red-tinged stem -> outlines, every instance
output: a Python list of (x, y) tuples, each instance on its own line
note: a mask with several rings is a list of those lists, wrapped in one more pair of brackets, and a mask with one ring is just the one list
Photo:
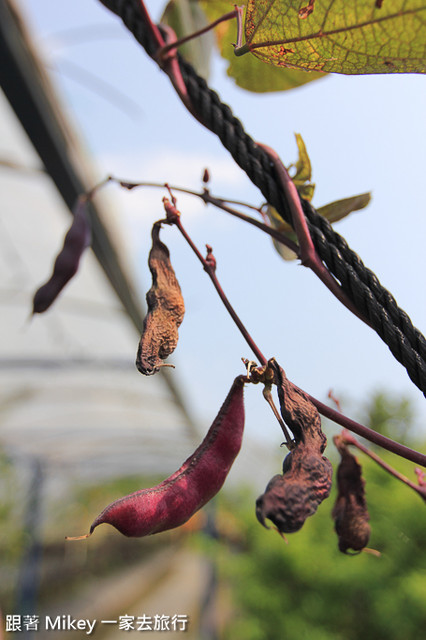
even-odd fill
[(348, 308), (353, 314), (369, 326), (371, 326), (367, 319), (360, 313), (341, 287), (337, 281), (327, 269), (320, 259), (316, 251), (312, 241), (301, 204), (299, 194), (284, 165), (275, 150), (263, 144), (257, 143), (269, 156), (275, 168), (278, 179), (282, 189), (290, 208), (294, 229), (297, 235), (299, 243), (301, 263), (312, 270), (317, 276), (342, 304)]
[(143, 0), (140, 0), (140, 10), (143, 19), (147, 28), (150, 32), (154, 40), (159, 48), (163, 47), (165, 44), (164, 40), (158, 28), (152, 21), (149, 13), (147, 10)]
[(330, 389), (327, 395), (328, 395), (328, 399), (329, 398), (333, 401), (336, 406), (338, 411), (341, 412), (341, 407), (339, 399), (335, 396), (332, 389)]
[[(376, 432), (369, 428), (334, 410), (304, 391), (303, 391), (322, 415), (330, 419), (351, 431), (388, 450), (415, 463), (426, 467), (426, 456)], [(180, 218), (177, 218), (174, 222), (200, 261), (213, 283), (221, 299), (251, 350), (255, 355), (261, 366), (266, 366), (267, 360), (258, 347), (248, 332), (224, 293), (211, 266), (204, 258), (192, 241), (182, 225)]]
[(309, 398), (321, 414), (347, 429), (387, 450), (426, 468), (426, 455), (411, 449), (355, 421), (318, 400), (311, 395), (307, 394)]
[(152, 21), (143, 1), (139, 0), (141, 14), (147, 28), (158, 47), (157, 52), (162, 50), (167, 45), (170, 49), (169, 54), (165, 60), (159, 60), (155, 54), (154, 58), (168, 76), (173, 86), (181, 100), (190, 113), (199, 121), (201, 122), (200, 118), (193, 109), (185, 83), (182, 76), (176, 56), (176, 48), (172, 46), (177, 39), (173, 29), (167, 26), (163, 26), (167, 41), (165, 41), (158, 27)]
[(236, 17), (237, 21), (237, 42), (234, 48), (238, 49), (241, 48), (242, 44), (243, 30), (243, 18), (244, 6), (239, 6), (235, 5), (235, 9), (237, 13)]
[[(178, 61), (176, 57), (176, 48), (168, 45), (176, 45), (177, 39), (173, 30), (169, 27), (163, 26), (163, 30), (166, 34), (167, 42), (165, 43), (157, 27), (153, 24), (145, 7), (143, 0), (139, 0), (143, 17), (152, 34), (159, 46), (159, 52), (165, 45), (169, 46), (167, 60), (163, 62), (157, 58), (157, 62), (167, 74), (182, 101), (193, 116), (204, 126), (205, 124), (198, 114), (194, 111), (184, 82), (181, 74)], [(326, 268), (316, 254), (310, 252), (307, 264), (312, 270), (337, 298), (343, 304), (357, 317), (369, 326), (371, 326), (367, 319), (361, 315), (355, 306), (343, 291), (338, 282)], [(283, 187), (289, 200), (289, 205), (292, 207), (301, 208), (301, 217), (298, 213), (301, 228), (306, 224), (306, 220), (303, 224), (304, 216), (298, 196), (292, 193), (293, 189), (284, 176)], [(234, 52), (238, 55), (249, 50), (250, 45), (239, 46), (241, 42), (242, 26), (242, 8), (235, 6), (238, 31), (238, 42)], [(274, 151), (270, 150), (272, 154), (271, 158), (274, 163), (278, 159), (277, 169), (278, 173), (282, 172), (280, 159)], [(288, 175), (284, 167), (285, 174), (289, 180)], [(305, 259), (303, 253), (301, 259)], [(283, 243), (288, 246), (287, 241)]]
[(174, 31), (170, 26), (162, 24), (161, 27), (166, 39), (165, 41), (159, 29), (152, 21), (146, 8), (143, 0), (139, 0), (142, 17), (146, 25), (158, 47), (156, 52), (152, 57), (165, 72), (169, 77), (175, 90), (185, 106), (194, 118), (200, 122), (204, 127), (206, 124), (200, 116), (194, 109), (181, 73), (178, 60), (176, 56), (177, 52), (177, 47), (187, 41), (207, 31), (225, 20), (236, 18), (239, 32), (242, 31), (242, 20), (243, 8), (236, 5), (234, 11), (228, 13), (207, 27), (185, 38), (178, 40)]
[(267, 360), (259, 349), (242, 322), (226, 296), (217, 278), (214, 270), (211, 265), (202, 255), (182, 225), (180, 219), (176, 219), (174, 223), (177, 227), (203, 266), (204, 269), (210, 278), (222, 302), (250, 348), (261, 365), (267, 365)]
[(243, 35), (243, 12), (244, 8), (235, 6), (237, 13), (237, 41), (234, 45), (234, 51), (235, 55), (242, 55), (241, 51), (242, 51), (243, 47), (242, 43)]
[(343, 432), (342, 437), (345, 444), (354, 446), (377, 463), (381, 467), (393, 476), (401, 481), (414, 490), (426, 501), (426, 487), (424, 487), (417, 485), (411, 481), (405, 476), (393, 468), (383, 460), (375, 453), (359, 442), (348, 432)]
[(188, 35), (184, 37), (177, 39), (173, 44), (168, 44), (163, 47), (158, 51), (157, 56), (160, 59), (166, 59), (166, 55), (172, 48), (176, 48), (183, 45), (191, 40), (201, 36), (214, 28), (222, 22), (230, 20), (234, 18), (238, 18), (238, 10), (236, 7), (234, 10), (225, 14), (213, 22), (209, 24), (203, 28)]
[[(376, 432), (366, 427), (337, 411), (308, 394), (310, 400), (316, 407), (321, 414), (347, 429), (393, 453), (422, 466), (426, 468), (426, 456)], [(224, 293), (212, 267), (204, 258), (192, 241), (183, 227), (179, 217), (174, 222), (200, 261), (213, 283), (223, 303), (252, 351), (262, 367), (267, 364), (267, 360), (250, 335)], [(87, 197), (93, 196), (96, 191), (108, 182), (116, 182), (122, 186), (130, 189), (141, 186), (148, 186), (165, 188), (197, 196), (210, 203), (231, 213), (257, 226), (268, 233), (275, 230), (241, 213), (226, 207), (220, 199), (212, 198), (206, 189), (203, 193), (194, 192), (183, 188), (171, 187), (165, 184), (155, 183), (128, 183), (109, 176), (94, 187)], [(249, 206), (241, 202), (242, 206)]]

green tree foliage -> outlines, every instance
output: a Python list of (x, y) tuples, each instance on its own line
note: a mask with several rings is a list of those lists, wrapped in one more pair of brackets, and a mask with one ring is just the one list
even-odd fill
[(409, 398), (405, 397), (391, 398), (384, 390), (375, 394), (367, 404), (364, 409), (361, 419), (367, 422), (372, 429), (398, 441), (409, 445), (409, 441), (414, 437), (415, 427), (415, 413)]

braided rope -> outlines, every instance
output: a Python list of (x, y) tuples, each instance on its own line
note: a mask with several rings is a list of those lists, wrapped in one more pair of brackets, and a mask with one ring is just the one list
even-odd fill
[[(426, 340), (419, 330), (414, 327), (409, 317), (397, 304), (392, 294), (383, 287), (374, 273), (365, 266), (360, 258), (348, 245), (345, 239), (334, 230), (328, 221), (319, 214), (309, 202), (301, 200), (314, 246), (321, 259), (340, 284), (343, 290), (389, 348), (394, 357), (405, 367), (412, 382), (426, 395)], [(292, 223), (290, 209), (276, 177), (274, 168), (268, 155), (245, 131), (241, 122), (233, 115), (232, 111), (196, 72), (192, 66), (178, 54), (179, 66), (193, 107), (205, 126), (218, 136), (223, 145), (230, 153), (235, 161), (246, 173), (250, 179), (260, 190), (265, 198), (279, 213), (286, 222)], [(151, 57), (155, 54), (156, 44), (152, 41), (141, 14), (138, 0), (99, 0), (109, 9), (120, 17), (125, 25)]]

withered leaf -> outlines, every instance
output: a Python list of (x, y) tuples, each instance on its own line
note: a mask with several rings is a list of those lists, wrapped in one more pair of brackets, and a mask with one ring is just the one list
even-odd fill
[(152, 231), (152, 246), (149, 256), (148, 263), (152, 276), (152, 285), (146, 296), (148, 312), (145, 318), (143, 330), (139, 345), (136, 362), (137, 370), (146, 375), (151, 375), (157, 372), (163, 364), (164, 360), (175, 350), (178, 340), (178, 329), (184, 317), (185, 309), (181, 290), (170, 261), (170, 254), (166, 245), (160, 241), (159, 236), (161, 222), (154, 224)]

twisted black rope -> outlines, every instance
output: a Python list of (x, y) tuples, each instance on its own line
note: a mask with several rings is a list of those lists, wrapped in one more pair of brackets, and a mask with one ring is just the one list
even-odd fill
[[(343, 290), (389, 348), (393, 355), (406, 369), (411, 380), (426, 396), (426, 340), (419, 330), (414, 327), (408, 315), (399, 308), (393, 296), (382, 286), (374, 273), (365, 266), (357, 254), (351, 250), (343, 237), (336, 233), (327, 220), (320, 215), (309, 202), (302, 200), (302, 204), (316, 251), (329, 270), (339, 282)], [(180, 70), (194, 109), (206, 127), (216, 134), (237, 163), (260, 190), (267, 201), (276, 209), (286, 222), (292, 223), (290, 210), (269, 156), (245, 131), (240, 121), (235, 117), (230, 109), (196, 72), (186, 60), (178, 55)], [(117, 14), (150, 56), (154, 56), (157, 48), (142, 18), (138, 0), (100, 0), (108, 9)]]

